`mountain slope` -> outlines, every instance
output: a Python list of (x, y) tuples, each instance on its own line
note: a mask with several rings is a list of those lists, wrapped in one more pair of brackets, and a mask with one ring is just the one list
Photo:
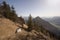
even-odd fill
[[(18, 28), (16, 24), (16, 23), (13, 22), (8, 19), (4, 18), (0, 18), (0, 40), (31, 40), (29, 39), (34, 40), (43, 40), (41, 39), (45, 40), (49, 40), (47, 39), (52, 40), (48, 38), (48, 39), (45, 37), (43, 37), (45, 36), (35, 30), (34, 29), (30, 32), (28, 32), (22, 28), (21, 32), (15, 34), (16, 29)], [(38, 38), (37, 39), (37, 37), (38, 37)]]
[(2, 38), (4, 38), (12, 35), (16, 33), (15, 32), (17, 28), (17, 27), (14, 22), (13, 22), (8, 19), (4, 18), (0, 18), (0, 38), (4, 39)]
[(58, 26), (60, 26), (60, 17), (54, 17), (50, 18), (42, 18), (45, 20)]
[(60, 35), (60, 30), (59, 30), (48, 22), (44, 20), (39, 17), (37, 17), (32, 20), (40, 26), (42, 25), (45, 29), (58, 36)]

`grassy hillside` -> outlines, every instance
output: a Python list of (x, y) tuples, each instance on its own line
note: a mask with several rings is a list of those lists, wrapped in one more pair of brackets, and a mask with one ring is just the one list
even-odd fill
[(4, 38), (12, 35), (16, 33), (15, 32), (17, 28), (16, 24), (8, 19), (4, 18), (0, 18), (0, 38)]

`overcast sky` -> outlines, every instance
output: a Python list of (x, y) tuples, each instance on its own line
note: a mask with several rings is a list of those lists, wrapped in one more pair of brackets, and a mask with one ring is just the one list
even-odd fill
[[(5, 0), (7, 3), (14, 6), (17, 14), (19, 16), (28, 16), (30, 14), (34, 17), (38, 16), (43, 17), (49, 17), (56, 16), (60, 16), (60, 0)], [(0, 4), (2, 1), (4, 0), (0, 0)]]

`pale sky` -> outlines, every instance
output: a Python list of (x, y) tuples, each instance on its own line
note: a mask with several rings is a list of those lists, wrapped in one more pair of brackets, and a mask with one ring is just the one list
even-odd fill
[[(60, 0), (5, 0), (7, 3), (14, 6), (17, 14), (19, 16), (28, 16), (30, 14), (34, 17), (38, 16), (43, 17), (49, 17), (56, 16), (60, 16)], [(4, 0), (0, 0), (0, 4), (2, 1)]]

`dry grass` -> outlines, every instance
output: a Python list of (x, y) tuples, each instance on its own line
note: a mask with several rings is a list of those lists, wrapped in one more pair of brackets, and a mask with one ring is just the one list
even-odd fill
[(8, 19), (4, 18), (0, 18), (0, 40), (2, 38), (3, 39), (4, 38), (12, 35), (16, 33), (15, 32), (17, 28), (17, 27), (14, 22), (13, 22)]

